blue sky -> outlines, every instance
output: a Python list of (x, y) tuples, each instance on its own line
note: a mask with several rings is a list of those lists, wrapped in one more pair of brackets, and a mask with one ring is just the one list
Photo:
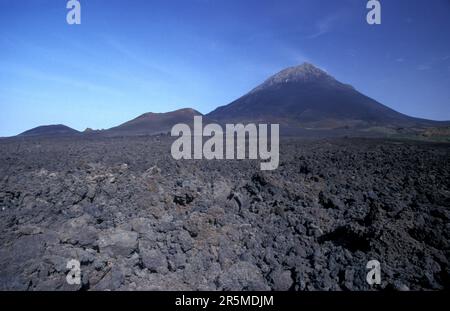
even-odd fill
[(79, 130), (89, 127), (98, 129), (112, 127), (146, 112), (163, 112), (189, 106), (206, 113), (239, 97), (281, 69), (308, 61), (327, 71), (341, 81), (351, 84), (367, 95), (399, 111), (413, 116), (450, 121), (450, 0), (382, 0), (382, 25), (370, 27), (366, 22), (366, 0), (178, 0), (80, 0), (82, 7), (82, 25), (66, 24), (66, 0), (0, 0), (0, 136), (10, 136), (39, 125), (63, 123)]

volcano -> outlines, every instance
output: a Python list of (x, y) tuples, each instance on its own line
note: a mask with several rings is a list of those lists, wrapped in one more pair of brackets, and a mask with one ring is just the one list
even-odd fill
[(414, 118), (403, 114), (396, 111), (359, 92), (350, 85), (340, 82), (324, 71), (307, 62), (302, 65), (285, 69), (271, 77), (244, 96), (225, 106), (220, 107), (207, 114), (208, 118), (223, 123), (247, 122), (258, 123), (279, 123), (282, 129), (315, 129), (364, 128), (380, 126), (391, 127), (438, 126), (441, 122), (432, 121)]
[(47, 137), (52, 136), (68, 136), (80, 134), (80, 132), (65, 125), (59, 124), (57, 125), (50, 125), (40, 126), (26, 131), (18, 135), (18, 136), (25, 137), (34, 137), (43, 136)]
[(151, 112), (143, 114), (134, 119), (123, 124), (105, 131), (105, 134), (112, 135), (122, 135), (126, 136), (139, 135), (151, 135), (170, 132), (173, 126), (179, 123), (192, 124), (195, 116), (201, 116), (201, 113), (191, 108), (186, 108), (164, 113), (155, 113)]

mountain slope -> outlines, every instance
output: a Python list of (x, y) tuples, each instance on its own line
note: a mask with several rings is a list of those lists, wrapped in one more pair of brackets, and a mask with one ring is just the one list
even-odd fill
[(415, 126), (436, 124), (436, 122), (412, 118), (395, 111), (360, 93), (351, 86), (340, 82), (325, 72), (310, 64), (306, 63), (300, 66), (288, 68), (273, 76), (247, 94), (228, 105), (220, 107), (208, 114), (209, 118), (222, 122), (266, 122), (279, 123), (283, 126), (294, 128), (358, 128), (374, 126)]
[(187, 108), (165, 113), (146, 113), (134, 119), (123, 124), (105, 131), (107, 135), (141, 135), (165, 133), (169, 132), (174, 125), (179, 123), (192, 124), (194, 116), (199, 116), (203, 114), (193, 109)]
[(20, 134), (17, 136), (25, 137), (46, 136), (67, 136), (80, 134), (80, 132), (67, 126), (60, 124), (58, 125), (51, 125), (41, 126), (31, 129)]

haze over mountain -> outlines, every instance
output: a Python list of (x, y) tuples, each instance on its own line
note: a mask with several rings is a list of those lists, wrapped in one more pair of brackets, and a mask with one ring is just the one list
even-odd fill
[(410, 117), (393, 110), (362, 94), (349, 85), (340, 82), (322, 70), (308, 63), (285, 69), (270, 78), (247, 94), (228, 105), (220, 107), (208, 114), (207, 116), (222, 123), (247, 122), (261, 122), (280, 123), (282, 128), (325, 128), (329, 129), (340, 128), (359, 128), (375, 126), (395, 126), (399, 127), (436, 125), (440, 123)]
[[(362, 130), (374, 128), (383, 128), (382, 133), (385, 129), (420, 128), (450, 126), (450, 122), (443, 122), (414, 118), (398, 112), (362, 94), (350, 85), (340, 82), (324, 71), (307, 62), (299, 66), (287, 68), (274, 75), (245, 95), (229, 104), (218, 108), (204, 116), (204, 123), (218, 122), (223, 123), (279, 123), (281, 132), (287, 134), (301, 134), (308, 130), (334, 130), (338, 129), (355, 130)], [(88, 130), (83, 134), (95, 135), (99, 134), (108, 136), (151, 135), (170, 132), (171, 128), (176, 124), (181, 123), (192, 125), (194, 116), (203, 115), (190, 107), (174, 111), (165, 113), (146, 113), (132, 120), (107, 130), (98, 131)], [(80, 134), (80, 132), (63, 125), (52, 125), (35, 128), (19, 135), (22, 136), (53, 136)]]

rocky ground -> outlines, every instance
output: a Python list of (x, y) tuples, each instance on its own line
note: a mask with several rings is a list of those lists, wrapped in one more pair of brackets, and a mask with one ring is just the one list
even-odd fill
[[(0, 290), (366, 290), (371, 289), (402, 290), (449, 289), (450, 181), (450, 145), (362, 139), (303, 140), (291, 139), (282, 142), (280, 168), (272, 172), (260, 172), (259, 161), (174, 161), (170, 154), (171, 139), (167, 137), (139, 137), (135, 138), (94, 138), (7, 140), (0, 143)], [(382, 285), (371, 287), (366, 283), (367, 262), (373, 259), (381, 261)], [(82, 284), (70, 285), (66, 283), (67, 262), (73, 258), (81, 262)]]

